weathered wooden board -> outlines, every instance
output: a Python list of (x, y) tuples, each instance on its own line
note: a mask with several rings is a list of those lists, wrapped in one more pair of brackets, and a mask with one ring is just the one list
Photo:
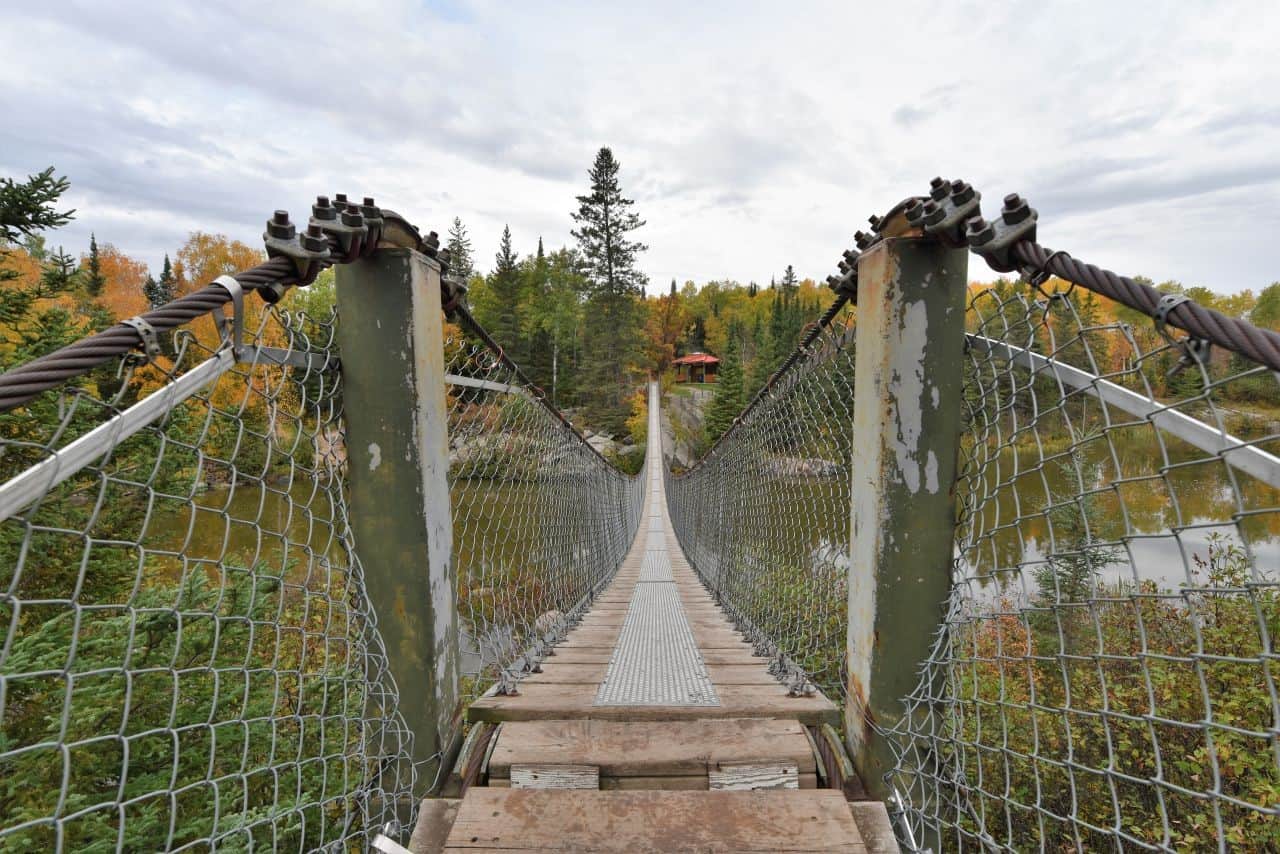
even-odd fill
[(646, 776), (657, 777), (696, 775), (706, 777), (708, 765), (766, 759), (794, 764), (802, 773), (814, 773), (817, 764), (802, 726), (794, 720), (734, 719), (661, 722), (582, 720), (554, 720), (504, 723), (488, 762), (490, 779), (507, 777), (514, 763), (562, 763), (598, 766), (602, 777)]
[(472, 789), (458, 813), (447, 843), (446, 851), (475, 851), (714, 852), (837, 852), (865, 854), (866, 848), (843, 795), (825, 790), (668, 792), (660, 791), (570, 791), (499, 789)]
[(587, 684), (569, 685), (522, 682), (518, 694), (511, 696), (488, 696), (477, 699), (467, 710), (470, 721), (507, 721), (591, 718), (605, 720), (647, 720), (654, 721), (729, 718), (758, 718), (791, 719), (810, 725), (825, 723), (838, 725), (840, 716), (836, 706), (820, 694), (803, 697), (789, 697), (784, 686), (716, 686), (721, 706), (594, 706), (597, 686)]
[(595, 766), (570, 764), (530, 763), (514, 763), (508, 768), (511, 787), (521, 789), (553, 789), (596, 790), (600, 788), (600, 777), (599, 768)]
[(798, 768), (796, 764), (754, 761), (755, 762), (729, 762), (719, 763), (717, 767), (710, 768), (708, 773), (709, 789), (714, 790), (753, 790), (776, 789), (800, 789)]

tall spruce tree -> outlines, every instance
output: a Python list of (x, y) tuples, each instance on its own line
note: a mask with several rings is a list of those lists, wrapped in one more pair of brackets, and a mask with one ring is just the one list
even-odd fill
[(782, 280), (780, 284), (782, 293), (788, 297), (788, 299), (794, 297), (798, 289), (798, 279), (792, 265), (788, 264), (784, 272)]
[(175, 278), (169, 256), (165, 254), (163, 262), (162, 271), (158, 280), (149, 275), (143, 287), (144, 295), (153, 309), (173, 300), (174, 295)]
[(572, 231), (587, 266), (588, 277), (597, 292), (611, 296), (638, 295), (642, 293), (648, 278), (636, 267), (637, 256), (649, 247), (626, 236), (646, 224), (631, 208), (635, 201), (622, 196), (618, 178), (620, 166), (609, 147), (601, 147), (589, 172), (591, 191), (588, 195), (578, 196), (579, 210), (571, 215), (578, 227)]
[(706, 417), (705, 428), (708, 441), (714, 442), (728, 430), (745, 405), (746, 400), (742, 367), (740, 343), (741, 332), (735, 325), (730, 327), (713, 398)]
[(90, 297), (96, 297), (101, 295), (105, 287), (106, 281), (101, 268), (101, 259), (95, 233), (91, 232), (90, 248), (86, 266), (85, 283), (86, 291)]
[(589, 172), (591, 187), (589, 194), (576, 197), (580, 208), (572, 215), (577, 227), (571, 232), (578, 242), (590, 287), (583, 339), (585, 355), (583, 397), (586, 419), (592, 426), (618, 433), (625, 429), (632, 370), (639, 351), (639, 331), (643, 319), (639, 304), (647, 278), (637, 267), (637, 258), (648, 247), (628, 236), (646, 223), (631, 209), (634, 201), (623, 196), (618, 177), (620, 166), (609, 147), (601, 147)]
[(491, 306), (484, 323), (497, 341), (517, 363), (522, 363), (524, 355), (521, 320), (520, 316), (523, 284), (518, 255), (514, 250), (509, 226), (505, 224), (498, 251), (495, 255), (495, 267), (486, 280)]
[(449, 231), (449, 237), (447, 245), (450, 255), (450, 272), (455, 274), (464, 281), (469, 281), (475, 273), (472, 245), (465, 226), (459, 217), (455, 217)]

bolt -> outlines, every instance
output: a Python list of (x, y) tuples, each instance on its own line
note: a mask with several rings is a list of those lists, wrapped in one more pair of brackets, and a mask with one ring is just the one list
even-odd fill
[(336, 206), (340, 208), (344, 206), (348, 203), (348, 199), (346, 193), (336, 193), (334, 197)]
[(976, 194), (971, 185), (963, 182), (956, 182), (961, 185), (953, 190), (953, 199), (955, 203), (959, 205), (964, 204), (972, 200)]
[(942, 221), (945, 217), (945, 209), (931, 201), (925, 205), (925, 213), (924, 220), (927, 225), (936, 225)]
[(363, 204), (366, 206), (372, 207), (376, 205), (373, 197), (367, 196), (363, 198)]
[(851, 265), (855, 265), (859, 257), (858, 253), (852, 250), (845, 250), (843, 253), (843, 259)]
[(313, 223), (308, 226), (306, 233), (301, 236), (301, 243), (304, 249), (310, 252), (324, 252), (328, 247), (328, 243), (324, 235), (323, 229), (318, 225)]
[(971, 246), (981, 246), (993, 240), (995, 236), (995, 228), (981, 217), (976, 217), (967, 223), (968, 231), (967, 239)]
[(847, 274), (850, 268), (849, 264), (843, 260), (838, 263), (838, 269), (843, 273)]
[(317, 219), (327, 221), (331, 221), (337, 219), (337, 211), (329, 202), (328, 196), (319, 196), (316, 203), (312, 208), (313, 216)]
[(344, 225), (355, 227), (359, 227), (363, 225), (363, 218), (359, 210), (358, 206), (351, 204), (342, 213), (341, 220)]
[(1003, 218), (1006, 223), (1013, 224), (1021, 223), (1030, 217), (1031, 211), (1026, 201), (1017, 194), (1011, 194), (1005, 197), (1002, 212)]
[(931, 180), (931, 186), (930, 195), (933, 200), (940, 200), (948, 196), (949, 188), (946, 181), (940, 177), (936, 177)]
[(870, 224), (873, 229), (879, 230), (881, 222), (881, 217), (873, 214), (868, 219)]
[(907, 222), (912, 225), (918, 224), (923, 216), (923, 207), (918, 199), (912, 199), (906, 205), (904, 209)]
[(266, 237), (283, 240), (292, 240), (296, 235), (295, 227), (289, 220), (288, 212), (281, 210), (277, 210), (266, 224)]

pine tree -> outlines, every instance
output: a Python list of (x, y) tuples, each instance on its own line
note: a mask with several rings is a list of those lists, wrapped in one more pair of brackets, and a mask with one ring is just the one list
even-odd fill
[(618, 180), (619, 164), (608, 147), (601, 147), (589, 172), (591, 193), (576, 197), (580, 207), (572, 216), (578, 227), (571, 232), (578, 242), (590, 286), (583, 341), (585, 355), (583, 399), (587, 421), (599, 429), (622, 433), (629, 410), (629, 374), (639, 352), (639, 329), (642, 322), (639, 301), (648, 278), (636, 267), (638, 255), (648, 247), (627, 237), (646, 223), (630, 208), (635, 202), (623, 196)]
[(149, 272), (143, 284), (143, 292), (144, 296), (147, 300), (149, 306), (153, 309), (160, 305), (157, 301), (159, 285), (154, 277)]
[(522, 289), (522, 278), (519, 266), (518, 254), (514, 251), (509, 226), (504, 227), (499, 249), (495, 256), (495, 266), (486, 281), (492, 303), (486, 322), (488, 329), (497, 341), (517, 363), (521, 363), (523, 354), (520, 317)]
[(728, 430), (745, 405), (744, 383), (739, 345), (740, 331), (734, 326), (729, 331), (728, 339), (721, 363), (716, 389), (705, 422), (705, 428), (708, 441), (713, 442)]
[(759, 315), (757, 315), (753, 327), (753, 338), (756, 343), (754, 356), (750, 364), (749, 376), (746, 382), (746, 389), (748, 397), (753, 396), (761, 389), (775, 370), (777, 361), (773, 344), (773, 338), (768, 329), (763, 326)]
[(465, 227), (460, 218), (455, 216), (449, 232), (449, 237), (447, 245), (450, 255), (450, 272), (466, 282), (475, 274), (472, 244)]
[(155, 304), (160, 305), (166, 304), (175, 298), (178, 278), (166, 253), (163, 263), (162, 272), (158, 284), (157, 294), (158, 300)]
[(42, 271), (40, 283), (41, 297), (51, 297), (68, 292), (74, 289), (78, 283), (79, 275), (75, 259), (66, 253), (59, 247), (56, 251), (52, 252)]
[(635, 201), (623, 197), (618, 180), (619, 164), (608, 147), (601, 147), (590, 171), (591, 194), (576, 197), (580, 208), (571, 216), (578, 227), (572, 231), (587, 265), (588, 276), (597, 291), (612, 296), (641, 294), (648, 278), (635, 267), (637, 255), (647, 249), (647, 245), (627, 239), (628, 234), (646, 224), (631, 208)]
[(101, 295), (105, 287), (106, 281), (101, 269), (101, 260), (95, 233), (91, 232), (90, 246), (84, 279), (86, 291), (90, 297), (97, 297)]
[[(7, 178), (0, 178), (0, 263), (3, 261), (7, 246), (23, 242), (34, 259), (44, 262), (45, 258), (44, 241), (38, 232), (67, 224), (72, 218), (73, 210), (58, 212), (54, 207), (59, 198), (70, 186), (65, 177), (54, 178), (53, 167), (20, 182)], [(18, 277), (14, 271), (0, 268), (0, 282)]]
[(18, 242), (20, 236), (30, 236), (39, 231), (61, 227), (71, 221), (74, 210), (56, 211), (53, 206), (70, 185), (65, 177), (54, 178), (52, 166), (36, 175), (29, 176), (25, 182), (17, 182), (9, 178), (0, 178), (0, 242), (10, 244)]
[(785, 270), (781, 283), (782, 292), (789, 297), (794, 296), (798, 288), (798, 279), (792, 265), (788, 264)]

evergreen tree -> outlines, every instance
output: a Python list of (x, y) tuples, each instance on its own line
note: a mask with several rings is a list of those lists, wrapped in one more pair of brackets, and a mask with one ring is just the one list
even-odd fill
[(158, 282), (152, 275), (148, 274), (144, 282), (143, 289), (144, 295), (148, 302), (149, 306), (153, 309), (164, 303), (158, 301), (160, 287)]
[(158, 284), (157, 294), (158, 300), (155, 304), (160, 305), (170, 302), (176, 297), (178, 278), (166, 253), (163, 261), (162, 272)]
[(777, 361), (772, 337), (764, 327), (761, 321), (760, 315), (756, 315), (753, 327), (752, 337), (755, 343), (755, 352), (750, 364), (749, 376), (746, 382), (747, 397), (753, 396), (762, 388), (772, 374), (776, 367)]
[(489, 301), (485, 311), (480, 319), (496, 340), (518, 364), (523, 355), (520, 316), (522, 289), (522, 277), (517, 254), (513, 248), (509, 225), (504, 227), (499, 249), (495, 256), (495, 267), (486, 279)]
[(465, 282), (469, 281), (475, 273), (472, 244), (465, 227), (460, 218), (455, 216), (449, 232), (449, 237), (447, 245), (450, 255), (450, 272), (456, 275)]
[(9, 178), (0, 178), (0, 243), (11, 244), (18, 242), (20, 236), (31, 236), (40, 231), (61, 227), (71, 221), (74, 210), (58, 212), (53, 208), (59, 197), (71, 186), (65, 177), (54, 178), (52, 166), (40, 173), (29, 177), (22, 183)]
[(646, 224), (631, 208), (635, 201), (623, 197), (618, 180), (619, 164), (608, 147), (601, 147), (589, 172), (591, 191), (588, 195), (578, 196), (579, 210), (571, 215), (578, 227), (572, 231), (586, 263), (588, 277), (597, 292), (612, 296), (635, 295), (641, 294), (648, 279), (635, 265), (639, 253), (647, 249), (647, 245), (628, 239), (628, 234)]
[(784, 272), (783, 278), (781, 283), (782, 293), (790, 298), (794, 296), (798, 288), (798, 279), (792, 265), (788, 264)]
[(744, 382), (740, 355), (739, 332), (736, 328), (731, 328), (721, 363), (716, 389), (706, 417), (705, 429), (708, 442), (714, 442), (730, 428), (733, 422), (745, 405)]
[[(44, 241), (39, 232), (64, 225), (70, 221), (74, 210), (56, 211), (55, 206), (59, 198), (70, 186), (65, 177), (55, 178), (51, 167), (21, 182), (8, 178), (0, 178), (0, 264), (2, 264), (8, 246), (24, 242), (31, 256), (40, 262), (45, 260)], [(17, 278), (17, 272), (0, 267), (0, 282)]]
[(156, 308), (173, 300), (175, 296), (175, 285), (176, 281), (171, 262), (167, 253), (164, 257), (162, 272), (158, 281), (149, 274), (143, 286), (144, 295), (152, 308)]
[(639, 303), (647, 278), (636, 266), (638, 255), (648, 247), (627, 236), (646, 223), (630, 208), (635, 202), (623, 196), (618, 180), (619, 164), (608, 147), (601, 147), (589, 172), (591, 193), (576, 197), (580, 207), (572, 216), (577, 226), (572, 233), (578, 242), (590, 288), (584, 327), (583, 347), (588, 359), (584, 367), (583, 403), (587, 420), (592, 426), (616, 433), (623, 432), (629, 411), (629, 374), (639, 351), (639, 330), (642, 320)]
[(86, 291), (90, 297), (97, 297), (101, 295), (105, 287), (106, 282), (101, 269), (101, 260), (95, 234), (91, 232), (90, 247), (85, 278)]
[(522, 326), (521, 335), (527, 346), (525, 369), (534, 382), (545, 389), (555, 384), (553, 374), (555, 370), (553, 348), (550, 332), (540, 321), (539, 308), (548, 295), (549, 266), (540, 236), (536, 252), (521, 263), (523, 300), (519, 313)]
[(75, 259), (66, 253), (59, 247), (55, 252), (51, 253), (43, 268), (40, 283), (40, 296), (45, 297), (50, 297), (69, 292), (75, 288), (78, 283), (79, 275)]

